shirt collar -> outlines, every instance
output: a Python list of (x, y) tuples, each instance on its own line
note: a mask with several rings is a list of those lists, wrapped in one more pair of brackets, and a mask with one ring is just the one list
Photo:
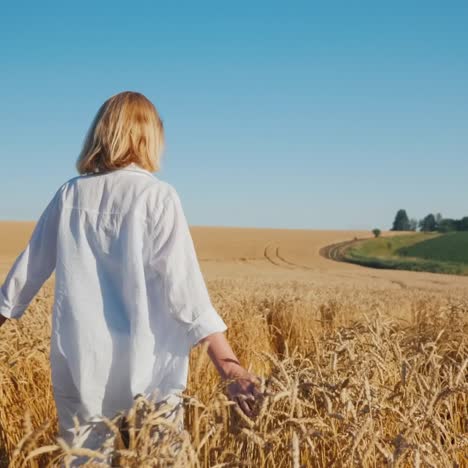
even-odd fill
[(149, 174), (153, 174), (151, 172), (147, 170), (133, 162), (132, 162), (126, 166), (119, 169), (120, 170), (124, 170), (137, 171)]

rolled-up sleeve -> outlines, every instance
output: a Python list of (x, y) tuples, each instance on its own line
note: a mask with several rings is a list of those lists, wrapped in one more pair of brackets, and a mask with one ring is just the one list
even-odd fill
[(19, 254), (7, 275), (3, 284), (0, 289), (0, 314), (7, 318), (19, 319), (24, 313), (28, 306), (43, 284), (54, 271), (56, 262), (56, 250), (59, 210), (60, 189), (58, 190), (41, 215), (34, 229), (26, 248)]
[(173, 187), (169, 186), (168, 194), (165, 199), (163, 208), (154, 229), (152, 266), (158, 273), (163, 285), (165, 300), (168, 311), (186, 330), (188, 344), (190, 348), (197, 344), (200, 340), (216, 332), (223, 332), (227, 330), (227, 326), (212, 304), (199, 264), (187, 221), (178, 194)]

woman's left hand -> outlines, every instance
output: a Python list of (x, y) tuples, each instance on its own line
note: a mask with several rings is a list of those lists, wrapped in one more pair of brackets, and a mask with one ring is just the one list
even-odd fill
[(231, 400), (236, 402), (245, 414), (250, 417), (254, 417), (256, 404), (263, 396), (263, 395), (258, 388), (260, 384), (260, 378), (249, 372), (241, 366), (236, 366), (237, 368), (231, 372), (228, 378), (230, 381), (227, 386), (227, 391)]

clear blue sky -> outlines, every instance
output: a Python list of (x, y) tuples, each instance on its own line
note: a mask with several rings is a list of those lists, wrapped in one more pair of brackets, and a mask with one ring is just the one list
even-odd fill
[(440, 212), (450, 218), (468, 214), (468, 1), (363, 1), (283, 2), (272, 1), (198, 2), (3, 2), (0, 15), (0, 219), (36, 220), (58, 187), (76, 174), (74, 164), (87, 129), (98, 107), (110, 96), (125, 89), (143, 92), (159, 109), (166, 127), (167, 148), (159, 177), (173, 184), (180, 194), (190, 224), (207, 225), (348, 229), (389, 228), (397, 209), (406, 208), (410, 217), (421, 218), (429, 212)]

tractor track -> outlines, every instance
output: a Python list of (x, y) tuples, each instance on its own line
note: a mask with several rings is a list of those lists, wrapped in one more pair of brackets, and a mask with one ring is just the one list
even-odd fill
[(276, 266), (284, 268), (293, 269), (301, 269), (310, 270), (313, 268), (292, 262), (286, 259), (281, 253), (278, 245), (270, 243), (265, 246), (264, 251), (264, 258), (271, 263)]

